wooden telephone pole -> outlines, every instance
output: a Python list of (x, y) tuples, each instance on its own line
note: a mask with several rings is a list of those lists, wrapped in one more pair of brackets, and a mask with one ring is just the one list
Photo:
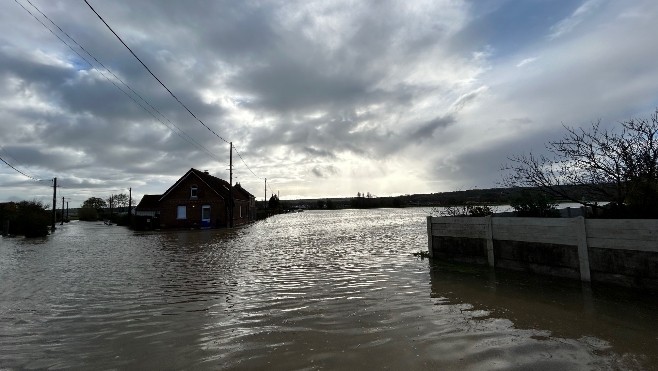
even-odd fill
[(229, 168), (229, 186), (230, 184), (229, 190), (230, 196), (229, 219), (229, 227), (233, 228), (234, 224), (233, 215), (234, 215), (235, 201), (233, 195), (232, 189), (233, 187), (232, 182), (233, 176), (232, 153), (233, 146), (231, 141), (230, 143), (230, 152), (229, 161), (230, 159)]
[(267, 209), (267, 179), (265, 178), (264, 195), (264, 209)]
[(52, 211), (52, 215), (51, 232), (54, 232), (56, 228), (55, 226), (56, 222), (56, 207), (57, 201), (56, 196), (57, 180), (56, 176), (53, 180), (53, 194)]
[(232, 151), (233, 145), (232, 147), (232, 142), (230, 142), (230, 156), (229, 158), (230, 162), (229, 166), (230, 180), (229, 182), (232, 188), (233, 171), (232, 158)]

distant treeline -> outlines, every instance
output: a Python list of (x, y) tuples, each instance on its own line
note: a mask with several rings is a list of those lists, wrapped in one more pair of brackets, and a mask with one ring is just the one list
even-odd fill
[[(370, 197), (335, 198), (290, 200), (281, 200), (281, 207), (287, 209), (297, 208), (314, 209), (337, 209), (354, 208), (358, 209), (377, 208), (416, 207), (450, 206), (459, 205), (496, 205), (509, 204), (511, 200), (518, 198), (525, 192), (541, 192), (535, 188), (519, 187), (515, 188), (499, 188), (481, 189), (423, 194), (416, 194), (391, 197)], [(575, 194), (580, 199), (593, 200), (584, 188), (576, 186), (564, 186), (571, 194)], [(608, 200), (594, 200), (598, 201), (610, 201)], [(554, 200), (560, 202), (566, 200)]]

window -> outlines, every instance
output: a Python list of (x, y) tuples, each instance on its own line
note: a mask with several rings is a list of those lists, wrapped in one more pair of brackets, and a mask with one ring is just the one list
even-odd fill
[(202, 221), (209, 221), (211, 217), (211, 209), (210, 205), (203, 205), (202, 208)]
[(192, 199), (196, 199), (198, 196), (198, 189), (196, 185), (192, 185), (190, 189), (190, 198)]
[(185, 205), (181, 205), (177, 207), (177, 219), (186, 219), (186, 207)]

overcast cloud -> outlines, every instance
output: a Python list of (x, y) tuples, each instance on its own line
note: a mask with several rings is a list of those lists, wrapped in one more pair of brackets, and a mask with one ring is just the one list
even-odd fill
[[(562, 125), (585, 126), (599, 119), (607, 126), (632, 117), (646, 117), (658, 107), (658, 52), (654, 39), (658, 32), (658, 4), (654, 1), (571, 0), (395, 1), (90, 1), (93, 6), (164, 83), (214, 132), (234, 143), (249, 168), (234, 154), (235, 179), (262, 200), (264, 179), (283, 198), (353, 196), (362, 191), (382, 196), (493, 187), (501, 180), (500, 166), (513, 154), (543, 150), (543, 143), (561, 136)], [(140, 65), (81, 0), (29, 0), (94, 57), (88, 56), (26, 0), (15, 0), (0, 4), (0, 157), (28, 175), (45, 181), (35, 182), (0, 162), (0, 201), (38, 198), (49, 203), (52, 195), (50, 179), (57, 177), (73, 207), (92, 196), (106, 197), (132, 188), (134, 196), (162, 193), (192, 166), (228, 180), (229, 146), (194, 119)], [(25, 8), (53, 31), (44, 28)]]

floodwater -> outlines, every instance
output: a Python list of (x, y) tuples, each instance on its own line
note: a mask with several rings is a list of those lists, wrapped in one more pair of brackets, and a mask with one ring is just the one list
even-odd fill
[(606, 369), (658, 369), (658, 302), (654, 296), (601, 287), (587, 287), (575, 282), (498, 271), (494, 273), (485, 267), (441, 264), (413, 257), (412, 253), (427, 249), (425, 209), (369, 210), (314, 211), (276, 216), (243, 228), (229, 230), (138, 232), (99, 223), (72, 222), (59, 228), (54, 235), (41, 239), (0, 238), (0, 369), (282, 369), (449, 369), (472, 370), (513, 369), (575, 370)]

